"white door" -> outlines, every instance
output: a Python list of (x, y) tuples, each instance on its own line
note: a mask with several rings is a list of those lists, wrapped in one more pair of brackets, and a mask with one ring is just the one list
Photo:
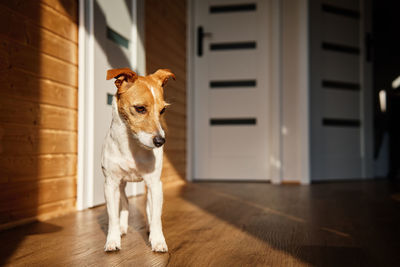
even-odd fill
[[(84, 110), (80, 115), (80, 130), (85, 131), (85, 137), (80, 139), (81, 146), (85, 148), (79, 151), (84, 159), (80, 163), (83, 170), (80, 176), (81, 183), (78, 187), (78, 208), (83, 209), (105, 203), (104, 194), (104, 179), (101, 169), (101, 155), (103, 142), (111, 123), (112, 113), (111, 102), (116, 89), (113, 81), (106, 81), (106, 73), (108, 69), (114, 68), (129, 67), (136, 70), (136, 54), (137, 50), (136, 39), (136, 14), (132, 14), (135, 9), (132, 5), (136, 5), (136, 1), (117, 0), (113, 1), (103, 0), (85, 1), (85, 40), (82, 41), (86, 43), (84, 65), (86, 69), (84, 79), (85, 86), (81, 87), (81, 95), (84, 103), (79, 107)], [(144, 191), (144, 184), (128, 183), (126, 190), (128, 196), (135, 195)]]
[(312, 180), (354, 179), (372, 176), (372, 102), (370, 48), (367, 43), (370, 26), (370, 0), (312, 0), (310, 5), (311, 67), (311, 167)]
[(271, 1), (267, 0), (196, 0), (194, 6), (196, 44), (194, 60), (194, 115), (195, 119), (194, 170), (194, 179), (261, 180), (268, 180), (269, 166), (269, 106), (271, 79), (270, 71), (272, 58), (271, 53)]

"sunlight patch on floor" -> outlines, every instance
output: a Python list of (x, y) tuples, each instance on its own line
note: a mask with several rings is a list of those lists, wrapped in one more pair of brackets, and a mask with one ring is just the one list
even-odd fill
[[(184, 232), (198, 231), (202, 233), (194, 240), (185, 240), (186, 237), (180, 231), (181, 241), (186, 247), (190, 247), (192, 242), (194, 244), (201, 243), (203, 248), (210, 251), (209, 255), (202, 254), (202, 258), (198, 262), (214, 262), (215, 254), (210, 252), (218, 249), (219, 261), (224, 262), (224, 257), (227, 257), (226, 262), (232, 261), (232, 255), (248, 255), (250, 263), (253, 256), (259, 260), (264, 257), (264, 262), (268, 267), (271, 259), (280, 259), (284, 262), (284, 266), (311, 266), (306, 262), (281, 249), (276, 248), (264, 241), (256, 237), (250, 233), (224, 220), (213, 214), (208, 212), (187, 200), (181, 198), (178, 209), (181, 214), (188, 210), (192, 213), (201, 214), (203, 227), (198, 230), (198, 226), (193, 227), (189, 220), (182, 230)], [(178, 249), (172, 248), (171, 255), (179, 255)], [(255, 251), (264, 251), (263, 255), (253, 255)], [(196, 255), (191, 255), (193, 262), (196, 262)], [(215, 247), (215, 244), (226, 244), (223, 246)], [(251, 244), (251, 246), (243, 246), (243, 244)], [(170, 238), (171, 233), (166, 233)], [(216, 231), (220, 235), (215, 235)]]

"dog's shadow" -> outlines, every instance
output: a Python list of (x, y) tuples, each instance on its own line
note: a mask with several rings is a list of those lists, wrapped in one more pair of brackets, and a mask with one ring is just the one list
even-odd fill
[[(149, 234), (148, 226), (147, 221), (147, 217), (145, 214), (145, 195), (136, 197), (129, 199), (129, 214), (128, 227), (128, 231), (127, 235), (129, 236), (132, 232), (137, 232), (148, 246), (151, 246), (148, 240)], [(105, 208), (97, 217), (97, 222), (105, 237), (107, 236), (108, 230), (108, 214)]]

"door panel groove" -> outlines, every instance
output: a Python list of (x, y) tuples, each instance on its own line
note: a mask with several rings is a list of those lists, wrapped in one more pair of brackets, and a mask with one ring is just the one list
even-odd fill
[(256, 80), (238, 80), (234, 81), (210, 81), (210, 88), (222, 88), (241, 87), (255, 87), (256, 85)]
[(220, 13), (237, 12), (241, 12), (256, 11), (256, 4), (254, 3), (250, 3), (248, 4), (242, 4), (226, 5), (222, 5), (210, 6), (209, 11), (212, 14)]
[(332, 89), (338, 89), (355, 91), (359, 91), (360, 89), (361, 88), (359, 83), (344, 82), (340, 81), (323, 80), (322, 83), (322, 87)]
[(358, 55), (360, 54), (360, 50), (358, 47), (354, 47), (345, 45), (344, 45), (325, 42), (322, 43), (322, 47), (324, 50), (328, 50), (332, 51), (345, 53)]
[(129, 49), (129, 40), (114, 30), (107, 26), (106, 30), (107, 36), (107, 38), (115, 43), (128, 49)]
[(323, 126), (327, 126), (342, 127), (360, 127), (361, 123), (360, 124), (360, 120), (352, 119), (343, 119), (327, 118), (323, 118), (322, 122)]
[(211, 118), (210, 121), (210, 125), (213, 126), (219, 126), (240, 125), (256, 125), (257, 121), (256, 118)]
[(214, 43), (210, 44), (210, 49), (211, 51), (222, 50), (242, 49), (255, 49), (256, 47), (256, 42), (254, 41), (249, 41), (247, 42), (241, 42), (223, 43)]
[(323, 4), (322, 6), (322, 10), (325, 12), (333, 14), (347, 17), (357, 19), (361, 18), (360, 17), (360, 13), (357, 11), (331, 5)]

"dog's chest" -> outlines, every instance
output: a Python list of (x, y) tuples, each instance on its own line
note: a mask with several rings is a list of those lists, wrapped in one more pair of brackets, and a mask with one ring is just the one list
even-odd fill
[(142, 150), (141, 149), (119, 156), (119, 163), (120, 175), (123, 179), (127, 181), (134, 182), (142, 181), (145, 176), (151, 174), (161, 172), (162, 164), (162, 149), (148, 150)]
[(138, 168), (134, 161), (131, 159), (121, 159), (119, 165), (120, 172), (119, 172), (118, 176), (120, 176), (123, 180), (131, 182), (139, 182), (143, 180), (142, 176), (138, 170)]

